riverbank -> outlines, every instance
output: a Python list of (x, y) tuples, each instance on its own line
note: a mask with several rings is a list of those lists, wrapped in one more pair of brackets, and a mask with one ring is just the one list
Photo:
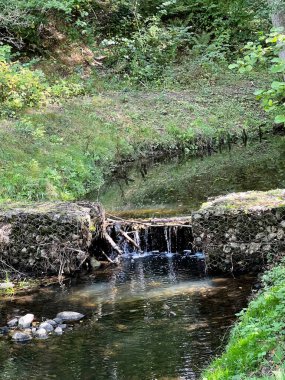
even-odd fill
[(284, 317), (285, 309), (284, 305), (285, 283), (285, 269), (284, 264), (271, 269), (263, 275), (262, 280), (263, 290), (259, 291), (258, 295), (250, 302), (248, 308), (239, 313), (239, 321), (232, 330), (229, 341), (224, 354), (215, 360), (204, 373), (202, 377), (205, 380), (231, 380), (235, 379), (246, 380), (271, 380), (284, 379), (285, 375), (285, 367), (284, 363), (285, 355), (284, 330)]
[[(119, 166), (126, 161), (156, 156), (182, 153), (188, 155), (205, 155), (221, 150), (229, 150), (237, 143), (245, 145), (252, 140), (265, 139), (272, 126), (254, 98), (253, 92), (260, 87), (260, 79), (253, 82), (248, 78), (239, 77), (226, 71), (224, 78), (219, 77), (212, 81), (203, 80), (190, 84), (189, 89), (169, 88), (137, 90), (133, 89), (113, 91), (98, 88), (96, 95), (76, 98), (36, 110), (30, 110), (21, 115), (15, 120), (2, 120), (0, 131), (0, 168), (1, 172), (0, 201), (44, 200), (73, 200), (81, 198), (91, 191), (98, 191)], [(128, 175), (123, 173), (124, 178), (128, 182)]]

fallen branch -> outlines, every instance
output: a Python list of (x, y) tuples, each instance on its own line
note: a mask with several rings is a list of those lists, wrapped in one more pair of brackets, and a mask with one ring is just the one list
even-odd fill
[(139, 250), (139, 252), (143, 252), (142, 251), (139, 245), (129, 236), (128, 235), (127, 233), (120, 229), (119, 232), (126, 240), (132, 244), (135, 248)]

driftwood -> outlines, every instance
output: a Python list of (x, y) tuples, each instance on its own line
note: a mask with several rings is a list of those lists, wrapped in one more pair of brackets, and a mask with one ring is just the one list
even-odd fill
[(110, 215), (109, 216), (113, 217), (111, 218), (107, 218), (107, 225), (113, 225), (117, 223), (118, 223), (122, 226), (126, 225), (129, 226), (131, 225), (147, 227), (176, 227), (174, 226), (181, 227), (187, 227), (187, 228), (191, 227), (191, 217), (187, 216), (183, 217), (167, 218), (142, 219), (123, 219), (119, 217)]

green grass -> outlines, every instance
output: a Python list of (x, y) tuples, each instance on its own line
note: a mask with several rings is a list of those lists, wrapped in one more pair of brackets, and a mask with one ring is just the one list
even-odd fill
[(265, 287), (262, 291), (255, 299), (251, 301), (247, 309), (240, 313), (240, 319), (232, 331), (225, 353), (214, 361), (204, 373), (202, 377), (205, 380), (262, 380), (285, 379), (285, 341), (284, 337), (285, 325), (285, 266), (281, 265), (266, 273), (263, 277), (263, 282)]
[(160, 152), (183, 149), (188, 153), (210, 142), (215, 142), (219, 138), (234, 138), (241, 135), (243, 129), (247, 130), (249, 137), (257, 138), (257, 126), (266, 123), (266, 117), (261, 111), (252, 94), (254, 89), (251, 81), (228, 73), (215, 82), (202, 80), (188, 89), (133, 90), (105, 91), (93, 97), (82, 97), (35, 111), (29, 111), (17, 121), (3, 120), (0, 125), (0, 200), (36, 200), (57, 199), (70, 200), (79, 198), (90, 191), (101, 187), (114, 166), (126, 159), (143, 157)]

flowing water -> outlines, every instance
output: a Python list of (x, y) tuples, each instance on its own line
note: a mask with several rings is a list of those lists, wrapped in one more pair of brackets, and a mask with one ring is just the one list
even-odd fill
[(235, 316), (246, 304), (254, 278), (244, 277), (238, 279), (207, 277), (203, 271), (203, 267), (187, 258), (167, 253), (163, 255), (149, 255), (125, 257), (120, 268), (98, 272), (94, 278), (89, 278), (87, 283), (70, 286), (63, 290), (55, 289), (46, 289), (31, 295), (0, 302), (2, 325), (10, 317), (32, 311), (39, 319), (43, 317), (50, 318), (63, 310), (72, 310), (85, 313), (87, 318), (60, 337), (51, 337), (47, 340), (35, 340), (27, 344), (16, 344), (5, 338), (0, 339), (0, 379), (22, 380), (31, 379), (58, 379), (62, 380), (89, 379), (123, 380), (134, 379), (145, 380), (164, 379), (198, 379), (202, 369), (207, 365), (212, 357), (220, 352), (224, 345)]

